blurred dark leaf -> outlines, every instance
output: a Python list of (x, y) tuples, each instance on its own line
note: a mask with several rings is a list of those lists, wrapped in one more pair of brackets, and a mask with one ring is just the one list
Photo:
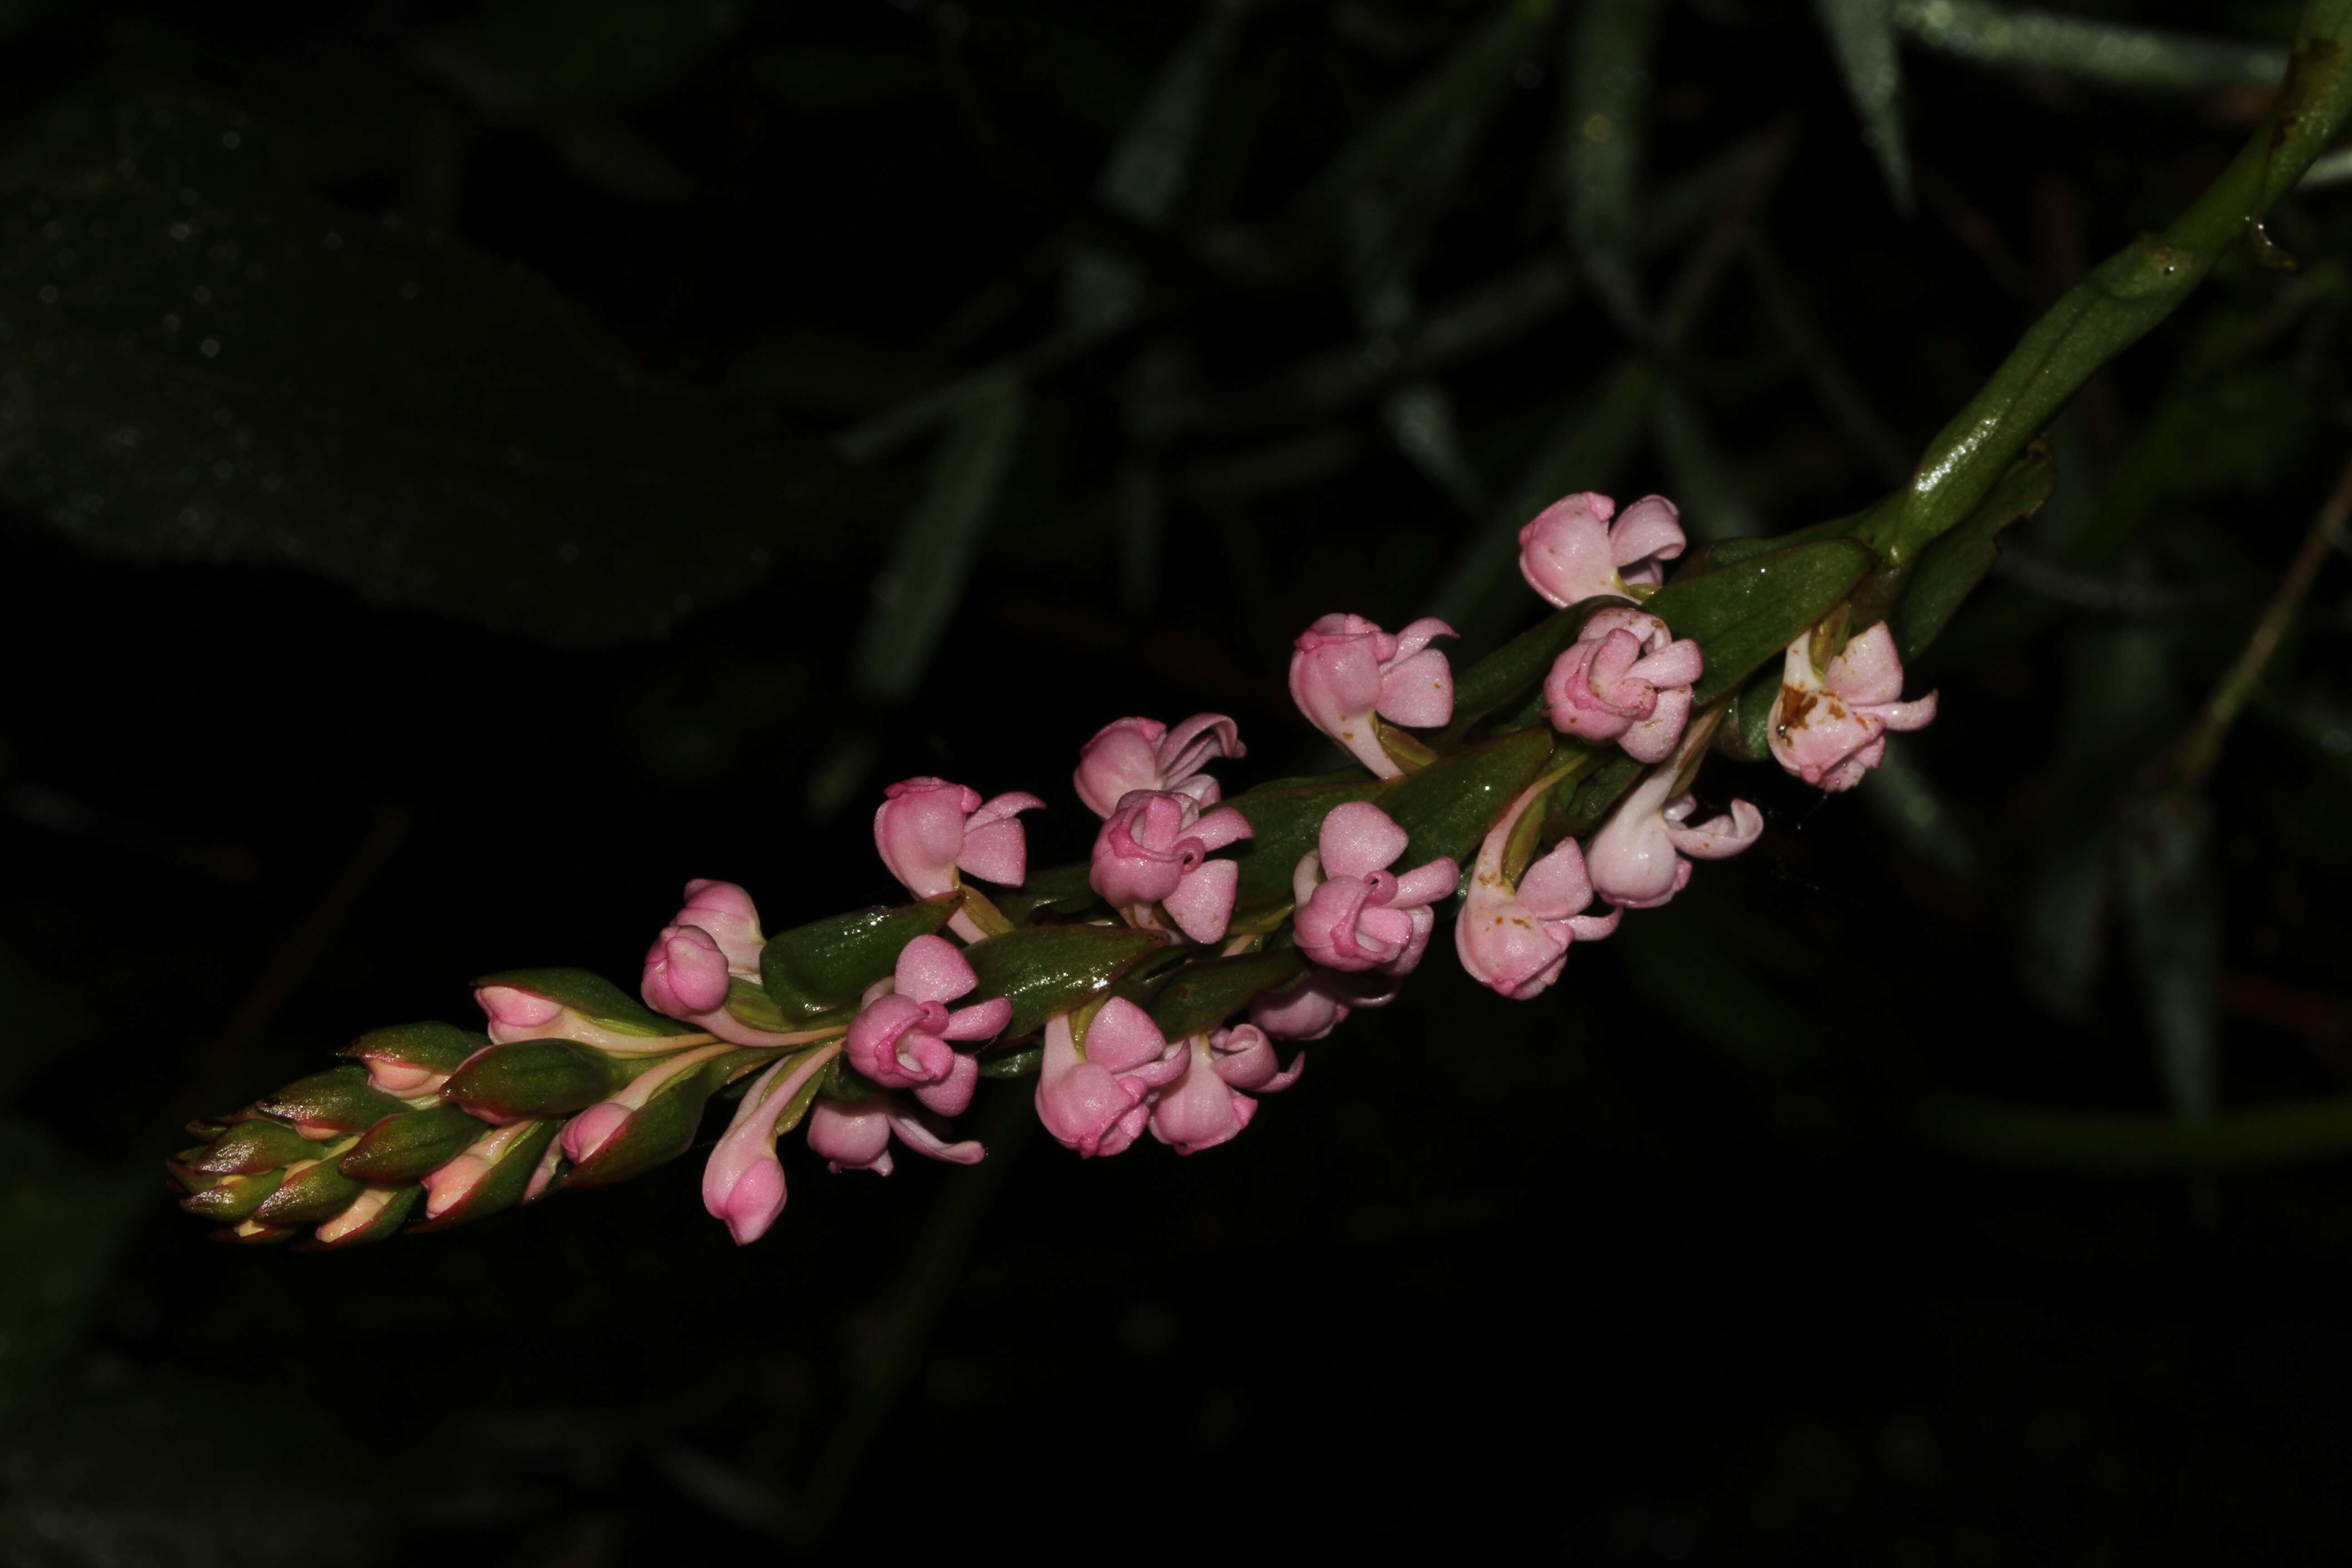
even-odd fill
[(659, 636), (697, 609), (749, 589), (776, 563), (798, 572), (834, 553), (858, 491), (822, 445), (753, 405), (675, 390), (635, 374), (593, 346), (570, 312), (536, 282), (447, 243), (412, 240), (385, 221), (336, 209), (274, 177), (268, 156), (277, 129), (197, 102), (99, 93), (55, 108), (9, 174), (12, 198), (0, 220), (0, 483), (9, 497), (91, 547), (134, 559), (282, 563), (334, 577), (375, 602), (410, 605), (556, 642), (613, 644)]

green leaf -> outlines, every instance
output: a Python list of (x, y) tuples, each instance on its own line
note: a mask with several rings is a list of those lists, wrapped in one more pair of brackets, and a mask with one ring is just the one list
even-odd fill
[(594, 1187), (629, 1179), (682, 1154), (691, 1144), (706, 1101), (726, 1080), (730, 1060), (721, 1056), (680, 1072), (656, 1089), (646, 1105), (635, 1111), (607, 1142), (586, 1160), (573, 1166), (564, 1179), (566, 1187)]
[(1592, 284), (1623, 321), (1639, 321), (1643, 314), (1633, 259), (1637, 195), (1653, 69), (1651, 55), (1663, 0), (1587, 0), (1578, 16), (1570, 68), (1565, 148), (1570, 228)]
[(362, 1224), (331, 1240), (320, 1237), (302, 1246), (301, 1250), (340, 1250), (389, 1239), (399, 1232), (403, 1222), (422, 1195), (422, 1187), (413, 1184), (396, 1187), (369, 1185), (353, 1202), (355, 1205), (367, 1205), (372, 1211)]
[(1863, 125), (1863, 139), (1878, 159), (1897, 209), (1907, 214), (1914, 208), (1912, 180), (1900, 110), (1901, 81), (1893, 0), (1815, 0), (1815, 7)]
[(505, 986), (552, 1000), (615, 1032), (650, 1038), (701, 1033), (695, 1026), (652, 1012), (605, 978), (583, 969), (559, 966), (512, 970), (484, 976), (474, 982), (477, 987)]
[(1454, 717), (1446, 732), (1450, 736), (1466, 732), (1475, 721), (1520, 699), (1538, 688), (1560, 652), (1575, 642), (1586, 621), (1601, 609), (1632, 603), (1614, 596), (1599, 596), (1559, 610), (1455, 677)]
[(1412, 837), (1399, 866), (1411, 868), (1444, 856), (1466, 866), (1485, 835), (1502, 816), (1513, 798), (1540, 775), (1552, 755), (1555, 738), (1547, 725), (1507, 734), (1437, 762), (1393, 784), (1379, 804)]
[(486, 1034), (462, 1029), (446, 1023), (429, 1021), (375, 1028), (364, 1034), (337, 1054), (345, 1057), (396, 1063), (436, 1075), (451, 1073), (472, 1054), (490, 1043)]
[(1598, 825), (1645, 770), (1644, 764), (1621, 753), (1594, 771), (1565, 782), (1566, 801), (1561, 801), (1557, 794), (1549, 796), (1547, 835), (1554, 837), (1581, 834)]
[(1306, 963), (1294, 948), (1214, 959), (1181, 969), (1158, 991), (1149, 1005), (1152, 1018), (1168, 1039), (1177, 1040), (1215, 1026), (1258, 995), (1286, 984), (1303, 971)]
[(981, 979), (979, 988), (964, 1000), (967, 1004), (1003, 995), (1013, 1002), (1013, 1017), (998, 1038), (1013, 1041), (1105, 990), (1145, 955), (1165, 945), (1168, 939), (1160, 933), (1105, 926), (1081, 925), (1023, 929), (989, 938), (966, 948), (964, 955)]
[(982, 1058), (979, 1065), (980, 1076), (991, 1079), (1011, 1079), (1032, 1075), (1040, 1069), (1043, 1054), (1043, 1045), (1035, 1045)]
[(901, 700), (918, 687), (961, 600), (967, 577), (1024, 423), (1026, 396), (1021, 374), (1011, 370), (974, 384), (955, 416), (933, 461), (929, 491), (899, 533), (886, 567), (874, 582), (874, 605), (861, 631), (852, 662), (852, 679), (860, 690), (881, 700)]
[(2209, 1119), (2216, 1110), (2215, 1082), (2220, 1047), (2219, 985), (2223, 943), (2221, 893), (2212, 849), (2210, 808), (2201, 797), (2145, 800), (2127, 812), (2119, 833), (2120, 867), (2117, 880), (2132, 964), (2149, 1026), (2158, 1081), (2176, 1115), (2187, 1121)]
[(1074, 913), (1099, 901), (1090, 884), (1091, 865), (1086, 861), (1033, 872), (1020, 889), (994, 896), (998, 908), (1017, 924), (1029, 924), (1040, 912)]
[(320, 1161), (299, 1172), (292, 1172), (253, 1212), (250, 1217), (262, 1223), (296, 1228), (325, 1222), (342, 1211), (363, 1189), (363, 1184), (343, 1173), (332, 1161)]
[(1384, 791), (1384, 784), (1356, 772), (1353, 777), (1288, 782), (1262, 786), (1225, 804), (1240, 811), (1252, 826), (1253, 837), (1235, 845), (1231, 852), (1240, 868), (1236, 910), (1261, 909), (1290, 901), (1293, 873), (1299, 859), (1316, 847), (1321, 822), (1333, 806), (1349, 801), (1375, 799)]
[(341, 1132), (360, 1132), (385, 1117), (411, 1109), (400, 1100), (370, 1087), (365, 1068), (356, 1065), (347, 1065), (305, 1078), (256, 1102), (255, 1110), (287, 1121), (317, 1124)]
[(621, 1060), (582, 1043), (561, 1039), (537, 1039), (494, 1046), (476, 1056), (448, 1079), (440, 1091), (446, 1102), (475, 1117), (504, 1122), (525, 1117), (562, 1114), (585, 1109), (608, 1097), (633, 1077), (639, 1059)]
[(2053, 492), (2057, 479), (2056, 466), (2046, 446), (2036, 443), (1970, 517), (1934, 543), (1919, 557), (1890, 622), (1904, 662), (1913, 661), (1938, 635), (1999, 556), (1998, 536), (2002, 530), (2034, 514)]
[(487, 1146), (476, 1150), (489, 1160), (489, 1169), (469, 1191), (447, 1209), (412, 1228), (418, 1234), (443, 1229), (503, 1211), (520, 1200), (547, 1148), (562, 1128), (562, 1120), (551, 1118), (499, 1129)]
[(430, 1107), (385, 1118), (362, 1135), (358, 1144), (341, 1157), (339, 1167), (346, 1175), (373, 1184), (390, 1184), (416, 1180), (446, 1163), (491, 1129), (454, 1104)]
[(1703, 706), (1730, 690), (1838, 605), (1859, 584), (1873, 565), (1872, 552), (1850, 540), (1832, 540), (1765, 552), (1667, 585), (1643, 606), (1665, 620), (1677, 637), (1696, 637), (1706, 654), (1706, 672), (1694, 689), (1694, 704)]
[(893, 973), (899, 952), (917, 937), (939, 931), (957, 908), (959, 895), (951, 893), (908, 906), (865, 910), (817, 921), (779, 933), (768, 942), (761, 956), (761, 982), (788, 1028), (855, 1003), (866, 987)]
[(192, 1170), (215, 1174), (253, 1174), (317, 1156), (323, 1145), (307, 1139), (286, 1122), (268, 1117), (257, 1117), (234, 1124), (216, 1136), (187, 1163)]
[(1918, 42), (1980, 66), (2062, 74), (2129, 90), (2205, 93), (2231, 89), (2270, 89), (2277, 85), (2287, 69), (2288, 52), (2273, 45), (2210, 37), (1967, 0), (1897, 0), (1891, 7), (1893, 23)]
[(182, 1199), (180, 1205), (187, 1212), (225, 1224), (235, 1224), (250, 1216), (256, 1209), (279, 1187), (285, 1176), (283, 1167), (252, 1175), (234, 1175)]

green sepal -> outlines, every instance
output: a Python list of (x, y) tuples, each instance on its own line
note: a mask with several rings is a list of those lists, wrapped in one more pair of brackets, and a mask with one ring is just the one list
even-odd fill
[(561, 1039), (536, 1039), (493, 1046), (473, 1057), (439, 1090), (445, 1101), (484, 1119), (509, 1121), (526, 1117), (565, 1113), (584, 1109), (610, 1096), (644, 1068), (642, 1059), (624, 1060), (579, 1042)]
[(289, 1176), (252, 1213), (251, 1218), (271, 1225), (296, 1228), (325, 1222), (343, 1211), (363, 1190), (365, 1184), (344, 1174), (332, 1161), (323, 1160)]
[(1902, 596), (1889, 619), (1901, 658), (1907, 663), (1916, 658), (1940, 633), (1992, 565), (1999, 553), (1998, 536), (2002, 530), (2036, 513), (2054, 490), (2058, 473), (2048, 446), (2037, 440), (1971, 515), (1930, 545), (1918, 556)]
[(1712, 740), (1715, 751), (1739, 762), (1760, 763), (1770, 759), (1769, 746), (1770, 730), (1781, 687), (1782, 672), (1774, 667), (1760, 671), (1736, 697)]
[(779, 933), (768, 942), (761, 955), (761, 980), (787, 1028), (797, 1026), (824, 1014), (854, 1005), (865, 988), (891, 973), (900, 951), (916, 937), (939, 931), (957, 908), (961, 895), (952, 892), (909, 906), (871, 910), (822, 921)]
[(230, 1125), (200, 1150), (191, 1152), (184, 1162), (191, 1170), (212, 1174), (254, 1174), (318, 1155), (322, 1145), (302, 1137), (291, 1125), (270, 1117), (256, 1117)]
[[(373, 1217), (357, 1228), (331, 1241), (315, 1237), (301, 1244), (298, 1250), (341, 1250), (384, 1240), (395, 1236), (422, 1194), (422, 1187), (411, 1183), (383, 1196), (382, 1205)], [(384, 1194), (383, 1187), (370, 1185), (353, 1202), (364, 1201), (372, 1195)]]
[(593, 1187), (627, 1180), (678, 1156), (691, 1145), (706, 1101), (726, 1081), (733, 1052), (680, 1071), (655, 1090), (646, 1104), (635, 1110), (595, 1153), (572, 1167), (565, 1179), (566, 1187)]
[(288, 1121), (317, 1124), (341, 1132), (359, 1132), (386, 1116), (410, 1109), (400, 1100), (370, 1086), (366, 1068), (350, 1064), (305, 1078), (256, 1102), (255, 1110)]
[(1181, 970), (1161, 987), (1150, 1005), (1150, 1015), (1168, 1040), (1178, 1040), (1216, 1026), (1260, 994), (1287, 983), (1305, 969), (1305, 960), (1294, 948), (1209, 960)]
[(346, 1058), (396, 1063), (436, 1075), (450, 1073), (471, 1055), (489, 1043), (488, 1036), (435, 1020), (382, 1027), (365, 1033), (337, 1054)]
[(1580, 835), (1597, 825), (1645, 770), (1644, 764), (1622, 754), (1594, 771), (1569, 783), (1566, 800), (1551, 799), (1548, 816), (1547, 834), (1553, 837)]
[(1044, 1048), (1041, 1043), (992, 1057), (982, 1058), (979, 1065), (980, 1077), (989, 1079), (1011, 1079), (1032, 1075), (1040, 1070)]
[(727, 1012), (735, 1019), (750, 1027), (772, 1033), (786, 1033), (790, 1025), (761, 983), (731, 975), (724, 1005)]
[(508, 1131), (509, 1139), (492, 1158), (490, 1168), (473, 1187), (450, 1208), (412, 1227), (416, 1234), (443, 1229), (499, 1212), (520, 1202), (549, 1144), (562, 1126), (560, 1118), (547, 1118)]
[(1032, 923), (1038, 913), (1048, 911), (1068, 915), (1100, 902), (1090, 883), (1091, 865), (1086, 861), (1034, 872), (1019, 889), (999, 895), (995, 900), (999, 909), (1018, 926)]
[(649, 1037), (703, 1033), (693, 1025), (653, 1013), (605, 978), (584, 969), (557, 966), (507, 971), (478, 978), (476, 987), (503, 986), (548, 998), (616, 1033)]
[(981, 980), (978, 989), (961, 1000), (967, 1005), (1003, 995), (1013, 1003), (1013, 1017), (998, 1038), (1012, 1041), (1107, 988), (1147, 954), (1165, 945), (1169, 939), (1160, 933), (1110, 926), (1076, 925), (1021, 929), (972, 944), (963, 953)]
[(357, 1144), (337, 1163), (344, 1175), (367, 1183), (388, 1184), (417, 1180), (457, 1155), (491, 1129), (455, 1104), (444, 1104), (386, 1117), (364, 1132)]
[(1501, 817), (1514, 797), (1542, 773), (1554, 751), (1554, 737), (1548, 726), (1508, 733), (1443, 760), (1395, 784), (1379, 804), (1412, 837), (1395, 869), (1414, 868), (1442, 856), (1466, 865), (1486, 832)]
[(230, 1224), (246, 1219), (280, 1186), (285, 1173), (282, 1167), (250, 1175), (233, 1175), (182, 1199), (179, 1205), (191, 1214)]
[(1316, 848), (1321, 822), (1332, 807), (1346, 802), (1378, 798), (1387, 786), (1358, 771), (1339, 777), (1291, 782), (1262, 786), (1225, 804), (1241, 812), (1253, 828), (1253, 837), (1237, 842), (1229, 852), (1239, 867), (1236, 912), (1290, 901), (1294, 869), (1307, 853)]
[(1676, 638), (1696, 638), (1704, 649), (1706, 668), (1693, 691), (1695, 706), (1703, 706), (1739, 685), (1748, 676), (1843, 602), (1870, 571), (1876, 558), (1867, 547), (1850, 540), (1835, 539), (1771, 551), (1693, 577), (1680, 577), (1648, 600), (1643, 608), (1664, 620)]
[(1444, 733), (1451, 738), (1465, 734), (1475, 721), (1538, 689), (1560, 653), (1575, 642), (1588, 619), (1601, 609), (1629, 605), (1633, 602), (1609, 595), (1587, 599), (1554, 614), (1455, 677), (1454, 717)]
[(887, 1090), (850, 1068), (845, 1055), (835, 1055), (818, 1076), (821, 1092), (829, 1098), (847, 1103), (857, 1103), (885, 1095)]

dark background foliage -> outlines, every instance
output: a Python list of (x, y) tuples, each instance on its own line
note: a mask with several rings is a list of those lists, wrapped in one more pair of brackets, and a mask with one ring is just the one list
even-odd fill
[[(2267, 601), (2346, 452), (2352, 194), (2315, 184), (2271, 224), (2295, 272), (2235, 255), (2182, 314), (2096, 379), (2054, 428), (2062, 490), (1915, 678), (1945, 709), (1864, 790), (1828, 801), (1759, 770), (1714, 778), (1766, 805), (1767, 842), (1574, 959), (1568, 984), (1528, 1005), (1476, 992), (1441, 954), (1390, 1010), (1349, 1023), (1234, 1145), (1082, 1164), (1030, 1131), (1018, 1087), (981, 1101), (985, 1167), (830, 1177), (798, 1155), (778, 1232), (739, 1252), (700, 1211), (690, 1159), (631, 1185), (344, 1256), (216, 1247), (158, 1190), (173, 1124), (303, 1074), (363, 1026), (468, 1013), (467, 978), (513, 963), (583, 963), (625, 980), (690, 875), (747, 882), (776, 927), (887, 895), (864, 819), (882, 783), (918, 771), (1047, 794), (1040, 863), (1081, 854), (1088, 821), (1062, 781), (1078, 742), (1113, 715), (1232, 711), (1254, 749), (1236, 783), (1320, 765), (1279, 681), (1288, 637), (1325, 610), (1448, 615), (1475, 651), (1531, 617), (1509, 530), (1562, 490), (1672, 493), (1701, 538), (1793, 528), (1867, 504), (2086, 265), (2183, 205), (2262, 113), (2293, 7), (2101, 1), (2069, 16), (2212, 37), (1998, 32), (1983, 6), (1592, 0), (1588, 5), (583, 0), (220, 5), (0, 5), (0, 553), (7, 679), (0, 720), (0, 1560), (17, 1564), (672, 1563), (1015, 1546), (1041, 1552), (1484, 1547), (1593, 1563), (2326, 1562), (2347, 1545), (2346, 1094), (2347, 600), (2333, 565), (2194, 811), (2155, 819), (2133, 804)], [(2218, 1119), (2231, 1166), (2182, 1170), (2180, 1117)]]

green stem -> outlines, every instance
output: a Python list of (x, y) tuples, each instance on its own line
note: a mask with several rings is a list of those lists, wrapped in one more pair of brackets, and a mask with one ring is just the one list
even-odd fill
[(2352, 0), (2307, 0), (2286, 79), (2270, 114), (2234, 160), (2184, 215), (2158, 235), (2142, 237), (2104, 262), (2039, 320), (1982, 389), (1930, 444), (1906, 489), (1872, 509), (1853, 533), (1898, 564), (1966, 517), (1983, 500), (2020, 452), (2094, 373), (2156, 326), (2189, 295), (2229, 247), (2250, 236), (2268, 249), (2258, 226), (2278, 199), (2291, 191), (2352, 109)]

